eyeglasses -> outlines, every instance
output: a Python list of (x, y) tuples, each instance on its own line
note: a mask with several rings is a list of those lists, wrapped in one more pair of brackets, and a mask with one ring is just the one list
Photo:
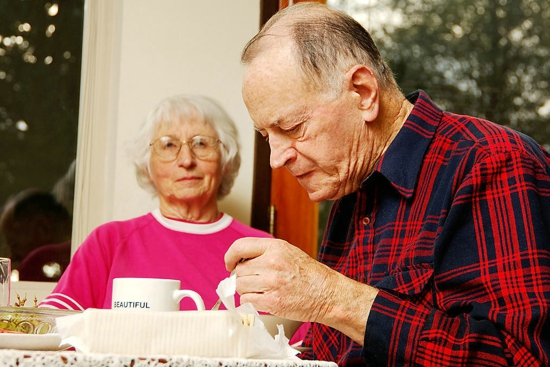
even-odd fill
[(213, 137), (197, 135), (186, 141), (181, 141), (170, 136), (164, 136), (157, 139), (150, 144), (153, 148), (156, 154), (165, 159), (172, 160), (177, 157), (182, 148), (183, 144), (188, 144), (193, 154), (198, 158), (204, 159), (209, 157), (217, 150), (218, 146), (221, 142), (219, 139)]

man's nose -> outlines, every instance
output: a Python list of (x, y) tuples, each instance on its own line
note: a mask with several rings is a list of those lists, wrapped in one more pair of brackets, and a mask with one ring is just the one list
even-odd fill
[(281, 168), (285, 166), (289, 161), (296, 157), (296, 150), (292, 145), (290, 140), (282, 138), (269, 136), (270, 154), (270, 164), (273, 169)]

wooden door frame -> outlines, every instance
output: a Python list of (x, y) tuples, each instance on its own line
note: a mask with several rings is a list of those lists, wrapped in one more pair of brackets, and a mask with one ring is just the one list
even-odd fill
[[(269, 163), (270, 151), (269, 145), (263, 137), (257, 132), (255, 133), (254, 156), (253, 183), (252, 201), (251, 222), (251, 226), (265, 231), (270, 232), (270, 216), (271, 194), (271, 183), (272, 175), (271, 168)], [(279, 9), (279, 0), (260, 0), (260, 29)]]

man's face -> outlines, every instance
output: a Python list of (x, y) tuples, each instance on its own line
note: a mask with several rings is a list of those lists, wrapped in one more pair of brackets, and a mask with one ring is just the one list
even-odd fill
[(359, 137), (365, 128), (359, 108), (359, 96), (346, 88), (338, 98), (329, 100), (316, 91), (308, 89), (306, 84), (302, 80), (288, 47), (282, 46), (266, 51), (251, 62), (245, 71), (243, 83), (243, 98), (257, 130), (268, 139), (271, 148), (270, 163), (273, 169), (286, 167), (306, 190), (313, 201), (334, 200), (356, 190), (362, 179), (360, 161), (364, 160), (359, 155)]

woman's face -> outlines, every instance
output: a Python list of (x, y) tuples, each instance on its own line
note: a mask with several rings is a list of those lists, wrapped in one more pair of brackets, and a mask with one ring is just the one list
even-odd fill
[[(151, 154), (149, 176), (155, 187), (159, 196), (161, 207), (178, 207), (185, 206), (200, 207), (217, 206), (217, 192), (224, 174), (221, 165), (221, 147), (219, 143), (212, 154), (206, 158), (197, 158), (191, 150), (189, 144), (184, 143), (176, 157), (172, 159), (163, 158), (152, 149)], [(197, 135), (219, 138), (216, 132), (210, 125), (196, 119), (191, 120), (173, 121), (167, 124), (161, 124), (155, 135), (153, 140), (168, 136), (180, 141), (189, 141)]]

